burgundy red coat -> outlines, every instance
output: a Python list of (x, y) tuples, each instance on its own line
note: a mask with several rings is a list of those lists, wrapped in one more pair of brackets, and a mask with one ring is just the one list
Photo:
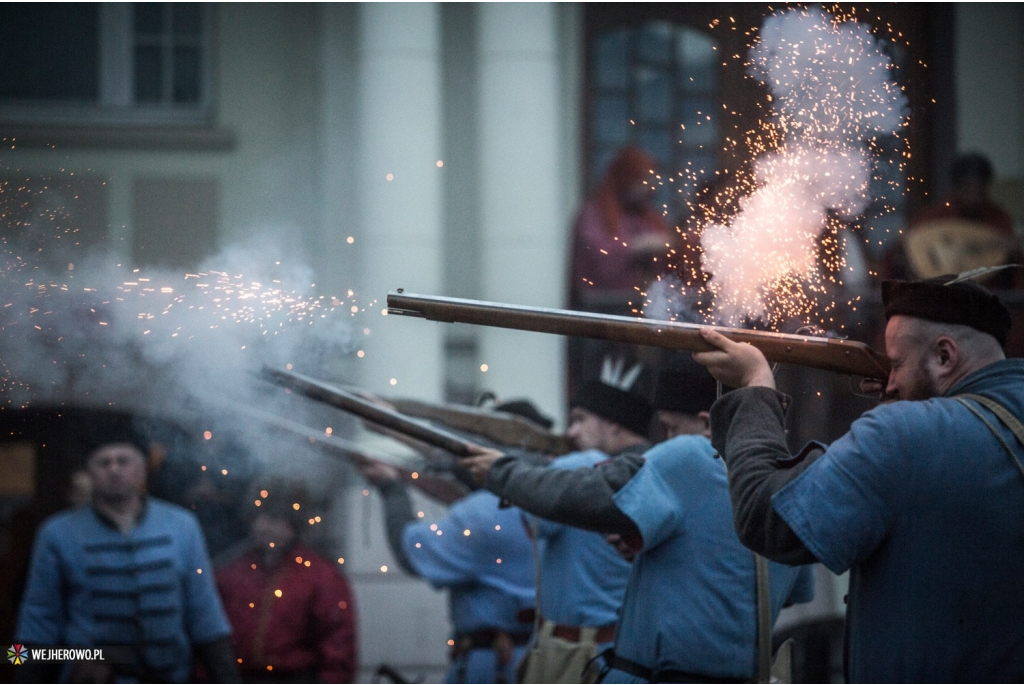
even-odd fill
[(272, 568), (262, 563), (259, 555), (254, 550), (216, 572), (217, 584), (227, 616), (233, 628), (233, 643), (243, 677), (248, 682), (271, 681), (303, 673), (324, 683), (352, 683), (355, 676), (357, 655), (354, 605), (349, 585), (334, 563), (318, 555), (302, 544), (296, 544), (279, 564)]

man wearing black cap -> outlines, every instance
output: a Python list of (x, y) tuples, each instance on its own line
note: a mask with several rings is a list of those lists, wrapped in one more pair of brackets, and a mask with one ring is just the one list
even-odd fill
[[(590, 471), (601, 462), (642, 461), (642, 453), (650, 446), (645, 437), (653, 411), (644, 397), (629, 389), (641, 370), (637, 366), (627, 371), (622, 363), (606, 360), (600, 378), (585, 383), (573, 398), (568, 433), (578, 451), (555, 459), (550, 466), (537, 466), (535, 460), (512, 456), (495, 464), (485, 487), (511, 501), (543, 501), (546, 507), (529, 510), (542, 517), (534, 525), (539, 547), (540, 586), (539, 597), (540, 624), (536, 647), (531, 653), (524, 674), (524, 682), (579, 682), (585, 664), (613, 643), (614, 626), (626, 587), (630, 567), (599, 534), (566, 525), (563, 516), (574, 511), (579, 501), (587, 499), (590, 491), (586, 486), (565, 491), (558, 485), (549, 488), (549, 474), (568, 476), (570, 481), (577, 470)], [(466, 464), (482, 474), (483, 460), (471, 460)], [(480, 449), (494, 460), (505, 455), (495, 450)]]
[(717, 387), (713, 378), (687, 355), (679, 354), (672, 365), (660, 372), (656, 383), (653, 404), (659, 424), (665, 431), (667, 440), (682, 435), (700, 435), (710, 439), (710, 417), (709, 410), (717, 395)]
[(751, 346), (734, 343), (708, 328), (701, 335), (720, 350), (695, 355), (720, 381), (739, 388), (716, 402), (711, 412), (713, 443), (727, 462), (736, 526), (745, 545), (785, 564), (819, 560), (836, 573), (851, 571), (847, 619), (847, 680), (853, 682), (1021, 681), (1024, 677), (1024, 489), (1024, 430), (1018, 422), (1024, 414), (1024, 360), (1005, 359), (1002, 348), (1010, 327), (1009, 313), (997, 298), (977, 284), (948, 276), (924, 281), (883, 283), (883, 300), (887, 317), (886, 350), (893, 366), (884, 388), (885, 399), (900, 400), (875, 408), (853, 423), (849, 432), (823, 451), (789, 457), (783, 425), (788, 398), (775, 391), (773, 376), (762, 354)]
[[(631, 456), (568, 472), (532, 468), (500, 455), (487, 454), (468, 461), (487, 487), (528, 511), (573, 525), (615, 535), (620, 548), (628, 548), (635, 555), (615, 634), (614, 653), (604, 653), (605, 682), (745, 682), (755, 674), (757, 628), (754, 556), (740, 544), (734, 531), (723, 463), (716, 459), (708, 438), (707, 411), (716, 397), (716, 384), (707, 371), (685, 357), (658, 376), (655, 396), (659, 419), (672, 438), (639, 456)], [(771, 622), (784, 605), (813, 598), (810, 571), (769, 564)]]
[(593, 380), (584, 384), (572, 403), (567, 434), (578, 450), (598, 450), (612, 456), (622, 453), (632, 453), (641, 454), (649, 445), (646, 438), (653, 411), (647, 400), (637, 393), (625, 391), (601, 381)]

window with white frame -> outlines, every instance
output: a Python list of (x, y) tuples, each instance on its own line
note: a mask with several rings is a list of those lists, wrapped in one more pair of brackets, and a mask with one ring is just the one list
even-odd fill
[(195, 123), (209, 119), (211, 109), (210, 58), (211, 6), (191, 3), (113, 3), (91, 4), (37, 3), (7, 3), (0, 5), (0, 88), (0, 117), (7, 121), (66, 123)]

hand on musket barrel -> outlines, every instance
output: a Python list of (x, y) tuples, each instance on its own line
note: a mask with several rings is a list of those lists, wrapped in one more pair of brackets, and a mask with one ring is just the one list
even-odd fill
[[(697, 352), (706, 351), (709, 344), (700, 334), (701, 326), (694, 324), (513, 305), (482, 301), (409, 294), (399, 291), (388, 295), (388, 313), (419, 317), (434, 321), (455, 322), (573, 336)], [(769, 360), (776, 363), (788, 363), (864, 377), (885, 377), (889, 370), (889, 359), (862, 343), (837, 338), (715, 327), (734, 341), (748, 342), (760, 349)]]
[[(774, 378), (770, 367), (763, 353), (751, 344), (743, 342), (735, 342), (711, 328), (702, 328), (700, 332), (701, 338), (718, 349), (710, 351), (693, 353), (693, 359), (708, 368), (713, 377), (724, 385), (737, 388), (744, 387), (762, 386), (776, 389)], [(885, 395), (886, 380), (865, 378), (860, 381), (860, 388), (862, 392), (884, 399)]]
[(693, 352), (693, 360), (707, 367), (712, 376), (723, 384), (736, 388), (762, 386), (775, 389), (775, 381), (770, 367), (763, 353), (756, 347), (746, 342), (735, 342), (711, 328), (700, 328), (701, 339), (718, 349), (705, 352)]
[(459, 460), (459, 465), (470, 472), (474, 480), (478, 485), (483, 486), (486, 480), (487, 475), (494, 462), (505, 455), (499, 450), (488, 448), (474, 444), (469, 445), (470, 456), (464, 457)]

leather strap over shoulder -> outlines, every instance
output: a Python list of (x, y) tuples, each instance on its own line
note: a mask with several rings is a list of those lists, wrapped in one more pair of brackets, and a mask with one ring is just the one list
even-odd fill
[(772, 626), (769, 570), (767, 560), (760, 555), (754, 553), (755, 567), (756, 592), (757, 640), (757, 683), (769, 683), (771, 676), (771, 632)]
[(1024, 425), (1004, 406), (991, 398), (975, 394), (961, 394), (953, 397), (979, 418), (990, 430), (994, 434), (1010, 455), (1021, 474), (1024, 478), (1024, 465), (1000, 432), (974, 405), (970, 404), (968, 400), (976, 402), (992, 412), (1015, 436), (1020, 444), (1024, 447)]

